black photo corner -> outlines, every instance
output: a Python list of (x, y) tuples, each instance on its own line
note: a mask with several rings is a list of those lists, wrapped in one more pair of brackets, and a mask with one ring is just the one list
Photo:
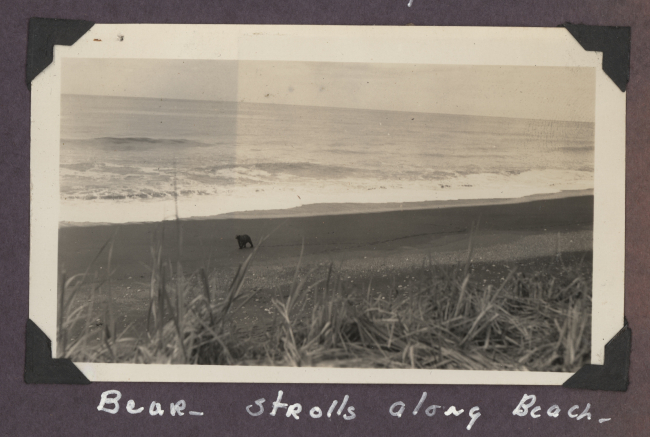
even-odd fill
[(30, 18), (28, 28), (28, 39), (26, 63), (26, 82), (28, 89), (31, 89), (31, 82), (39, 74), (53, 61), (53, 45), (64, 45), (71, 46), (93, 26), (94, 22), (79, 20), (51, 19), (47, 18)]
[[(630, 49), (631, 31), (630, 27), (615, 27), (565, 23), (561, 26), (566, 28), (585, 50), (603, 52), (602, 69), (623, 93), (626, 88), (630, 74)], [(31, 90), (31, 81), (53, 61), (53, 45), (72, 45), (95, 25), (92, 21), (39, 18), (31, 18), (29, 22), (26, 68), (26, 85)], [(624, 326), (609, 342), (605, 347), (605, 361), (603, 365), (585, 365), (562, 385), (566, 388), (611, 391), (626, 391), (629, 383), (628, 375), (630, 364), (631, 342), (631, 331), (626, 319)], [(26, 324), (25, 339), (25, 360), (24, 381), (29, 384), (90, 384), (90, 382), (68, 358), (52, 359), (51, 341), (34, 322), (28, 319)]]
[(28, 319), (26, 324), (25, 343), (25, 364), (24, 379), (27, 384), (90, 384), (90, 382), (69, 359), (62, 358), (56, 359), (52, 359), (52, 354), (51, 341), (34, 322)]

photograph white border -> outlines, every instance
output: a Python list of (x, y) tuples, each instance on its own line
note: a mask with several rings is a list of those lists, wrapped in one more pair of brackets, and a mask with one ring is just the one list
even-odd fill
[[(418, 27), (414, 26), (395, 27), (228, 25), (96, 24), (72, 46), (55, 46), (53, 62), (31, 82), (31, 200), (29, 317), (52, 341), (52, 350), (56, 351), (57, 270), (58, 253), (61, 66), (63, 58), (196, 59), (398, 63), (473, 65), (594, 67), (596, 72), (595, 148), (592, 340), (591, 364), (604, 364), (604, 345), (623, 327), (624, 310), (625, 208), (625, 120), (626, 96), (602, 70), (602, 53), (585, 51), (565, 28)], [(90, 381), (224, 382), (287, 383), (349, 383), (561, 385), (572, 373), (506, 371), (357, 369), (229, 366), (75, 363)]]

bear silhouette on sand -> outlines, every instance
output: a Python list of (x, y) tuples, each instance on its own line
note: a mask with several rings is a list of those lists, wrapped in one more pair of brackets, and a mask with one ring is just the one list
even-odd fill
[(254, 248), (253, 243), (251, 239), (248, 235), (244, 234), (245, 235), (237, 235), (236, 238), (238, 242), (240, 250), (241, 249), (246, 248), (246, 244), (250, 244), (251, 248)]

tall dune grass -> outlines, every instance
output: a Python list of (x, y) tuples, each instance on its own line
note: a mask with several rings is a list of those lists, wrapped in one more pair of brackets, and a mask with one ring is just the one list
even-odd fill
[[(404, 287), (395, 288), (388, 294), (373, 293), (371, 282), (353, 289), (343, 289), (340, 273), (332, 264), (321, 278), (313, 279), (314, 270), (307, 272), (299, 260), (291, 286), (282, 297), (272, 299), (275, 315), (270, 325), (253, 330), (242, 330), (234, 321), (256, 292), (246, 287), (247, 274), (260, 243), (240, 266), (228, 288), (218, 289), (206, 267), (186, 276), (180, 263), (162, 259), (162, 244), (152, 245), (151, 253), (149, 303), (146, 335), (137, 339), (115, 332), (115, 312), (110, 294), (104, 305), (102, 322), (93, 324), (92, 315), (100, 303), (96, 298), (99, 287), (110, 289), (112, 239), (101, 249), (108, 252), (108, 265), (104, 276), (89, 275), (96, 258), (85, 273), (68, 278), (61, 273), (58, 324), (58, 354), (79, 362), (102, 362), (349, 367), (495, 370), (574, 371), (589, 362), (591, 322), (591, 265), (580, 262), (565, 265), (558, 253), (555, 269), (525, 275), (513, 269), (498, 286), (482, 285), (473, 280), (471, 271), (472, 247), (470, 238), (467, 261), (454, 266), (438, 266), (426, 258)], [(81, 286), (90, 287), (90, 300), (77, 308), (72, 308), (73, 297)], [(82, 333), (72, 342), (68, 334), (73, 328)]]

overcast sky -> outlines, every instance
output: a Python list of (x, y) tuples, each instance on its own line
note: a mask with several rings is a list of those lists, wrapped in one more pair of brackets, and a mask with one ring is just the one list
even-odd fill
[(297, 62), (184, 60), (106, 59), (82, 59), (68, 58), (63, 61), (62, 93), (75, 94), (249, 102), (423, 112), (594, 122), (595, 109), (595, 73), (594, 68), (480, 66)]

